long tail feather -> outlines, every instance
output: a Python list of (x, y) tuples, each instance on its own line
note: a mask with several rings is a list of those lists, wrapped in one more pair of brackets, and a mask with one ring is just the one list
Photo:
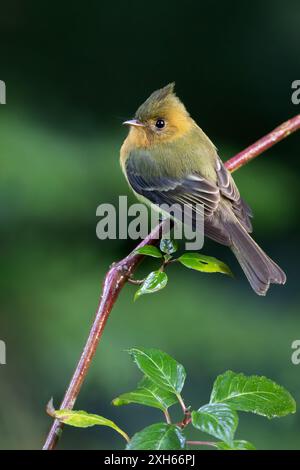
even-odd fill
[(282, 269), (272, 260), (267, 255), (251, 237), (238, 221), (233, 221), (231, 222), (227, 222), (226, 227), (230, 236), (232, 244), (231, 248), (242, 268), (253, 290), (259, 295), (265, 295), (268, 290), (271, 283), (278, 284), (285, 284), (286, 280), (286, 276)]

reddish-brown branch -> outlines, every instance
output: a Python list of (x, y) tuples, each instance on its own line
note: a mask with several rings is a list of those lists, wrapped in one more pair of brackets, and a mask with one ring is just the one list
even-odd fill
[[(92, 359), (96, 351), (97, 346), (103, 333), (106, 322), (120, 292), (143, 258), (143, 255), (138, 255), (133, 251), (124, 259), (112, 265), (105, 277), (101, 297), (91, 329), (85, 346), (61, 405), (60, 409), (72, 409), (79, 394), (82, 385), (86, 377)], [(230, 171), (234, 171), (244, 165), (257, 156), (293, 132), (300, 129), (300, 115), (297, 115), (274, 130), (226, 162), (226, 166)], [(45, 450), (54, 450), (62, 430), (63, 424), (57, 420), (54, 420), (43, 448)], [(158, 243), (160, 233), (162, 232), (164, 222), (162, 222), (139, 244), (137, 248), (149, 244), (154, 245)]]
[[(60, 407), (62, 409), (72, 409), (78, 396), (80, 389), (85, 378), (91, 362), (102, 334), (109, 315), (116, 301), (121, 290), (143, 258), (143, 255), (136, 254), (135, 250), (146, 245), (154, 245), (158, 243), (164, 222), (162, 222), (124, 259), (112, 265), (106, 275), (103, 284), (102, 292), (94, 320), (85, 346), (72, 378)], [(64, 424), (55, 419), (51, 428), (43, 448), (45, 450), (50, 450), (54, 449)]]
[(236, 155), (226, 162), (226, 167), (232, 172), (238, 169), (256, 157), (264, 152), (275, 144), (279, 142), (294, 132), (300, 129), (300, 113), (298, 115), (283, 123), (268, 134), (260, 139), (250, 146)]

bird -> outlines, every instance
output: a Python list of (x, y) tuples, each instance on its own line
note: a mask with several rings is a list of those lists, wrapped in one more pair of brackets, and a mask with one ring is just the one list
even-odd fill
[(137, 110), (133, 118), (122, 123), (129, 126), (129, 132), (120, 149), (120, 164), (129, 186), (140, 200), (154, 206), (179, 204), (181, 208), (190, 207), (195, 217), (195, 204), (201, 204), (204, 211), (204, 235), (216, 242), (231, 248), (255, 293), (259, 295), (265, 295), (271, 284), (286, 284), (286, 274), (262, 249), (251, 236), (252, 228), (251, 219), (253, 215), (249, 205), (243, 200), (231, 174), (226, 168), (218, 154), (217, 149), (210, 139), (191, 117), (183, 103), (176, 94), (174, 90), (175, 83), (171, 83), (153, 92)]

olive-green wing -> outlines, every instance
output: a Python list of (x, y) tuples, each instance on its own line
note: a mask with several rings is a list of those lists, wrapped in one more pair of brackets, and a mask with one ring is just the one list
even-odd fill
[(202, 205), (200, 216), (205, 215), (204, 227), (205, 235), (221, 244), (230, 245), (230, 240), (226, 232), (220, 224), (216, 224), (214, 214), (217, 210), (220, 200), (220, 192), (218, 186), (207, 180), (198, 174), (191, 174), (179, 179), (174, 178), (164, 175), (160, 175), (156, 163), (147, 152), (143, 155), (139, 154), (132, 154), (126, 161), (125, 169), (128, 181), (134, 191), (154, 204), (158, 206), (169, 206), (171, 212), (174, 205), (180, 206), (182, 211), (188, 206), (189, 210), (184, 212), (184, 220), (192, 225), (194, 230), (196, 228), (199, 214), (199, 205)]
[(217, 208), (220, 200), (220, 194), (219, 189), (216, 185), (197, 174), (191, 174), (179, 179), (174, 178), (164, 175), (160, 175), (155, 161), (149, 158), (148, 154), (135, 156), (133, 153), (127, 160), (125, 167), (127, 178), (129, 183), (135, 192), (157, 205), (167, 204), (169, 205), (178, 204), (182, 206), (186, 205), (196, 211), (197, 209), (197, 204), (203, 206), (205, 216), (211, 216)]
[(127, 160), (125, 167), (128, 182), (136, 193), (144, 197), (157, 206), (165, 205), (170, 206), (176, 204), (190, 209), (191, 217), (191, 223), (195, 226), (197, 213), (199, 213), (199, 204), (203, 208), (205, 219), (205, 235), (214, 240), (223, 244), (230, 245), (231, 242), (226, 230), (223, 229), (222, 220), (216, 212), (222, 197), (230, 201), (232, 209), (236, 216), (248, 232), (252, 229), (250, 218), (251, 216), (251, 211), (241, 197), (232, 177), (221, 161), (217, 159), (216, 169), (217, 177), (217, 182), (216, 184), (208, 180), (201, 175), (196, 173), (189, 174), (179, 179), (164, 175), (163, 176), (157, 167), (156, 162), (146, 150), (145, 153), (132, 153)]
[(251, 209), (247, 204), (241, 197), (238, 189), (230, 173), (226, 168), (220, 158), (217, 159), (216, 168), (218, 181), (218, 185), (221, 195), (230, 201), (233, 212), (247, 231), (248, 232), (252, 232), (252, 226), (251, 221), (252, 213)]

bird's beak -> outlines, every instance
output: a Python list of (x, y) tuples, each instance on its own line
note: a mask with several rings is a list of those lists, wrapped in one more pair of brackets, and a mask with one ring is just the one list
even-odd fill
[(138, 127), (144, 127), (144, 124), (138, 120), (136, 119), (131, 119), (133, 120), (128, 120), (123, 122), (123, 125), (126, 125)]

